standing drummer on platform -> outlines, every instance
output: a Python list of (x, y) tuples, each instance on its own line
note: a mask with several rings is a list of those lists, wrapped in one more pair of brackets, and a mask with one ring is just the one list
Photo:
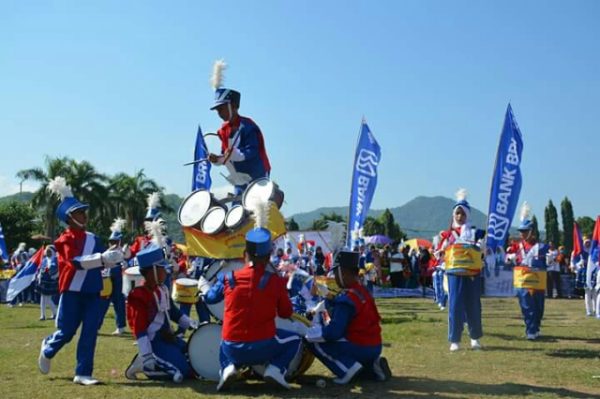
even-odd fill
[(217, 133), (221, 141), (221, 155), (210, 153), (209, 158), (210, 162), (220, 165), (225, 165), (230, 173), (228, 179), (235, 187), (235, 195), (240, 195), (250, 182), (260, 178), (268, 177), (271, 169), (265, 146), (264, 139), (260, 129), (250, 118), (240, 116), (238, 112), (241, 95), (238, 91), (222, 87), (223, 70), (227, 67), (223, 60), (217, 60), (214, 65), (211, 82), (215, 92), (215, 101), (210, 110), (216, 110), (219, 116), (224, 122)]

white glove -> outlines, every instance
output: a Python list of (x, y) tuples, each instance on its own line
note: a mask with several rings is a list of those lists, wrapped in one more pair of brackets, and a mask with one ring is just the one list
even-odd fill
[(203, 276), (200, 276), (199, 280), (198, 281), (198, 289), (201, 294), (204, 295), (210, 290), (211, 286), (210, 282)]
[(245, 155), (237, 148), (233, 148), (229, 159), (232, 161), (237, 162), (244, 161), (245, 159)]
[(119, 249), (110, 249), (108, 250), (107, 250), (101, 254), (101, 258), (104, 265), (109, 267), (114, 266), (114, 265), (123, 261), (123, 252)]
[(322, 336), (322, 329), (320, 325), (316, 325), (309, 328), (305, 336), (306, 340), (310, 342), (325, 342), (325, 340)]
[(192, 319), (186, 315), (184, 315), (186, 314), (182, 315), (178, 322), (179, 327), (186, 329), (190, 328), (193, 329), (198, 329), (199, 325), (199, 321)]

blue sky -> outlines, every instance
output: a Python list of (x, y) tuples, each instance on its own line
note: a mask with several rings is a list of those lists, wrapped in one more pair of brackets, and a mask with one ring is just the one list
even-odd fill
[[(7, 1), (0, 4), (0, 134), (4, 156), (0, 157), (0, 195), (18, 192), (17, 170), (43, 165), (44, 156), (67, 156), (91, 162), (103, 173), (144, 171), (171, 192), (184, 196), (190, 190), (191, 168), (181, 166), (192, 158), (197, 123), (208, 133), (221, 126), (217, 115), (209, 110), (213, 94), (208, 82), (214, 59), (223, 58), (229, 63), (225, 84), (242, 92), (241, 114), (253, 118), (262, 128), (273, 167), (272, 176), (286, 193), (285, 215), (327, 206), (340, 206), (348, 203), (352, 159), (361, 118), (365, 117), (382, 148), (379, 181), (372, 208), (397, 207), (419, 195), (451, 197), (460, 186), (468, 189), (472, 205), (486, 212), (495, 153), (507, 103), (511, 103), (524, 137), (522, 200), (528, 200), (539, 219), (549, 199), (558, 204), (566, 194), (572, 200), (576, 216), (600, 214), (600, 186), (592, 181), (600, 140), (600, 2), (516, 1), (488, 2), (462, 1), (301, 1), (222, 2), (106, 1), (101, 2), (57, 1)], [(217, 187), (225, 183), (213, 168)]]

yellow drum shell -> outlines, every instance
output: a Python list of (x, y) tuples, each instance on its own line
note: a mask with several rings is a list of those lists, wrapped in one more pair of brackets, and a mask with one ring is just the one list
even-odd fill
[(463, 272), (467, 274), (476, 274), (481, 271), (483, 264), (479, 248), (473, 245), (465, 244), (454, 244), (446, 248), (444, 257), (446, 273), (447, 272), (451, 274), (454, 272)]
[(513, 270), (513, 284), (515, 288), (521, 288), (539, 290), (546, 290), (547, 279), (547, 275), (546, 271), (539, 271), (533, 270), (526, 266), (516, 266)]
[(103, 287), (101, 292), (100, 293), (100, 297), (105, 298), (105, 299), (111, 296), (113, 288), (113, 286), (112, 281), (110, 277), (103, 277)]
[(175, 280), (172, 293), (172, 298), (175, 302), (189, 304), (193, 304), (197, 302), (198, 298), (197, 293), (198, 293), (197, 282), (196, 280), (187, 278), (182, 278)]

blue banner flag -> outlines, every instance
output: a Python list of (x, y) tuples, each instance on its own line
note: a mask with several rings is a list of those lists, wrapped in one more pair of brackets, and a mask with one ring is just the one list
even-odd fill
[(5, 239), (2, 227), (0, 224), (0, 257), (5, 263), (9, 263), (9, 258), (5, 241)]
[(207, 149), (200, 125), (198, 127), (194, 156), (194, 161), (202, 161), (194, 163), (193, 170), (192, 191), (200, 189), (209, 190), (212, 183), (210, 175), (211, 164), (208, 160), (209, 153)]
[(348, 247), (352, 248), (352, 232), (360, 230), (363, 226), (365, 220), (374, 194), (377, 183), (377, 167), (381, 158), (381, 154), (380, 147), (365, 121), (362, 121), (353, 167), (353, 174), (351, 190), (347, 241)]
[(11, 302), (17, 295), (31, 285), (35, 278), (37, 271), (41, 265), (44, 254), (44, 245), (38, 249), (38, 250), (26, 263), (9, 282), (6, 299), (7, 302)]
[(497, 153), (491, 188), (487, 227), (487, 247), (494, 250), (499, 246), (503, 246), (506, 239), (518, 204), (522, 181), (520, 166), (522, 158), (523, 143), (522, 135), (509, 103), (506, 113)]

